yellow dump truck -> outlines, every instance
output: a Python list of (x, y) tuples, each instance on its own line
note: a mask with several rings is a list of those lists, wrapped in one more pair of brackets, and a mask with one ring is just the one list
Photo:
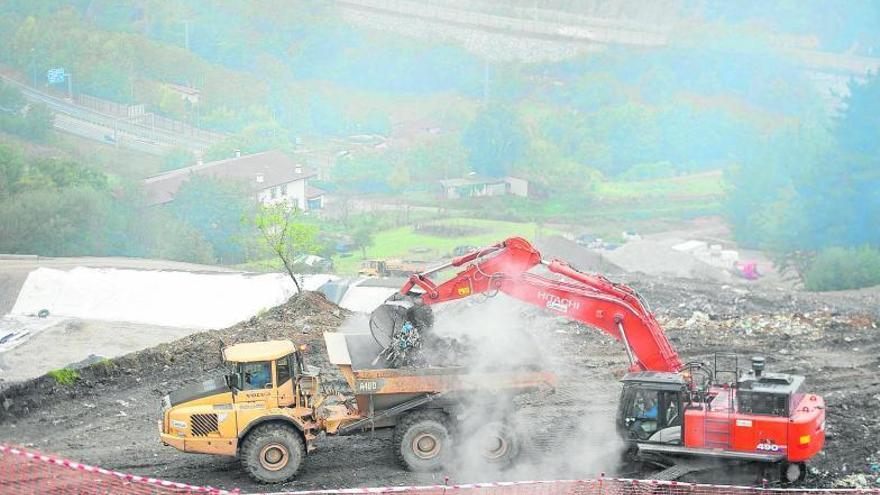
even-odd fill
[(392, 259), (388, 260), (375, 260), (362, 260), (358, 275), (366, 277), (407, 277), (411, 274), (421, 272), (429, 268), (430, 262), (425, 261)]
[(330, 362), (339, 368), (353, 394), (343, 397), (322, 392), (322, 378), (317, 369), (306, 364), (302, 350), (289, 341), (272, 341), (237, 344), (223, 348), (222, 355), (228, 369), (228, 374), (165, 395), (162, 400), (162, 415), (158, 425), (161, 442), (185, 452), (238, 456), (243, 467), (255, 481), (277, 484), (292, 479), (309, 453), (315, 450), (315, 439), (320, 432), (343, 435), (384, 428), (394, 428), (393, 445), (399, 458), (408, 469), (419, 471), (439, 470), (452, 454), (452, 440), (457, 436), (479, 439), (479, 453), (489, 462), (505, 465), (513, 461), (519, 450), (519, 441), (510, 425), (502, 419), (468, 416), (468, 405), (478, 399), (480, 403), (508, 404), (496, 409), (513, 408), (507, 400), (518, 394), (539, 389), (553, 389), (556, 377), (548, 372), (532, 370), (510, 370), (473, 372), (459, 367), (429, 367), (413, 369), (372, 368), (372, 359), (380, 351), (369, 334), (326, 333), (324, 337)]

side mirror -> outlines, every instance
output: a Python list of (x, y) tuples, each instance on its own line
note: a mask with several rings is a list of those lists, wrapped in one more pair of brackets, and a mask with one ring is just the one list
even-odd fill
[(238, 391), (242, 389), (242, 375), (239, 373), (233, 373), (226, 376), (226, 380), (227, 384), (234, 392)]

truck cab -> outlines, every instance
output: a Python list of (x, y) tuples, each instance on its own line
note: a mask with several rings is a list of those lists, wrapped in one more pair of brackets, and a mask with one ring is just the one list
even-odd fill
[(318, 402), (319, 376), (305, 365), (299, 349), (290, 341), (267, 341), (232, 345), (222, 349), (222, 358), (229, 372), (224, 376), (196, 384), (165, 395), (162, 400), (162, 418), (159, 423), (161, 442), (185, 452), (241, 456), (243, 464), (254, 478), (270, 482), (290, 477), (297, 471), (306, 451), (311, 451), (318, 426), (315, 420), (315, 408)]
[(385, 276), (387, 273), (387, 268), (385, 260), (365, 260), (361, 262), (361, 266), (358, 272), (359, 276), (370, 277), (376, 277)]

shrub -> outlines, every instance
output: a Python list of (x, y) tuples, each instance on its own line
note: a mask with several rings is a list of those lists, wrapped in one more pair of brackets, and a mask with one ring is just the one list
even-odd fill
[(79, 375), (78, 371), (72, 369), (66, 368), (61, 368), (63, 369), (54, 370), (47, 373), (48, 376), (53, 378), (59, 385), (66, 386), (71, 386), (79, 379)]
[(871, 246), (861, 246), (852, 248), (834, 247), (821, 251), (810, 264), (803, 277), (806, 289), (814, 291), (824, 291), (852, 289), (880, 285), (880, 248)]

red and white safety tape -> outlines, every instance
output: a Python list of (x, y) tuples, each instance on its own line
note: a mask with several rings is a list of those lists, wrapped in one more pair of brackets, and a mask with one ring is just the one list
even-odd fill
[[(624, 478), (608, 478), (603, 475), (598, 478), (574, 480), (539, 480), (488, 482), (459, 484), (399, 486), (274, 492), (266, 493), (261, 495), (340, 495), (373, 494), (430, 491), (453, 491), (533, 485), (596, 485), (600, 488), (603, 484), (643, 486), (663, 486), (678, 487), (680, 491), (698, 492), (702, 490), (732, 494), (779, 493), (808, 495), (813, 494), (845, 493), (855, 495), (880, 495), (880, 489), (872, 488), (832, 489), (787, 489), (715, 484), (699, 484), (660, 480), (643, 480)], [(240, 495), (239, 490), (229, 491), (206, 486), (198, 486), (113, 471), (59, 458), (0, 444), (0, 453), (27, 457), (32, 460), (64, 467), (71, 469), (97, 473), (118, 478), (128, 482), (146, 484), (212, 495)]]
[(139, 483), (188, 491), (194, 493), (203, 493), (211, 495), (229, 495), (238, 493), (205, 486), (198, 486), (177, 482), (113, 471), (64, 459), (24, 450), (6, 445), (0, 445), (0, 453), (25, 457), (32, 460), (76, 470), (110, 476), (132, 483)]
[(391, 493), (429, 491), (450, 491), (508, 487), (530, 485), (576, 485), (596, 487), (601, 490), (603, 485), (622, 487), (630, 485), (636, 488), (650, 488), (662, 486), (677, 487), (677, 492), (690, 493), (714, 492), (735, 495), (751, 495), (756, 493), (798, 495), (825, 494), (880, 495), (880, 489), (866, 488), (841, 489), (797, 488), (769, 488), (753, 486), (690, 483), (674, 481), (604, 477), (604, 472), (599, 478), (566, 480), (541, 480), (490, 482), (444, 485), (396, 486), (368, 488), (337, 489), (277, 492), (266, 493), (261, 495), (335, 495)]

